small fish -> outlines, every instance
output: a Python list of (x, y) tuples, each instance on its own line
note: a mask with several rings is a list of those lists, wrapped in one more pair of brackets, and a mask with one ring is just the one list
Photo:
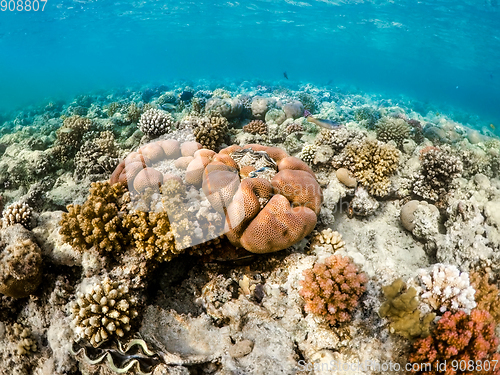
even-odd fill
[(286, 70), (283, 74), (284, 77), (288, 80), (289, 79)]
[(492, 130), (495, 130), (496, 129), (494, 125), (495, 124), (491, 124), (489, 125)]
[(342, 126), (341, 125), (341, 124), (335, 121), (330, 120), (326, 119), (317, 119), (311, 116), (313, 115), (309, 112), (309, 111), (305, 110), (304, 113), (304, 117), (306, 117), (308, 122), (314, 123), (318, 126), (322, 127), (329, 130), (333, 130), (337, 129)]

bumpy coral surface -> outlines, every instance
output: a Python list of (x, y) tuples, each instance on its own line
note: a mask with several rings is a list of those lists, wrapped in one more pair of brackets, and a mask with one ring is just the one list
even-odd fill
[(471, 284), (476, 291), (475, 296), (475, 300), (477, 304), (477, 309), (488, 311), (496, 323), (500, 322), (500, 292), (497, 285), (490, 281), (490, 273), (486, 273), (474, 272), (470, 274)]
[(173, 126), (173, 120), (171, 115), (167, 112), (161, 110), (155, 109), (149, 109), (142, 114), (138, 123), (139, 129), (145, 134), (152, 137), (156, 137), (160, 135), (165, 134), (172, 130)]
[(475, 289), (470, 285), (468, 273), (459, 271), (456, 266), (440, 264), (435, 264), (431, 270), (420, 270), (418, 278), (420, 293), (420, 297), (423, 303), (428, 305), (431, 310), (438, 311), (442, 313), (448, 310), (454, 311), (461, 310), (468, 312), (477, 305), (474, 299)]
[(311, 246), (326, 246), (330, 247), (335, 251), (344, 248), (345, 243), (342, 239), (342, 235), (338, 232), (331, 229), (330, 227), (319, 232), (314, 232), (311, 241)]
[(306, 312), (321, 315), (332, 325), (350, 321), (352, 312), (356, 309), (359, 299), (366, 289), (365, 285), (367, 278), (365, 274), (360, 272), (349, 257), (344, 257), (340, 255), (334, 255), (326, 259), (324, 263), (316, 263), (312, 269), (308, 269), (303, 272), (305, 279), (300, 281), (301, 289), (299, 293), (303, 297), (306, 302), (305, 307)]
[[(429, 364), (428, 368), (420, 367), (421, 371), (414, 371), (420, 374), (500, 374), (500, 369), (498, 365), (500, 361), (500, 354), (496, 352), (499, 341), (494, 332), (495, 326), (487, 312), (479, 310), (473, 310), (469, 316), (463, 311), (453, 313), (448, 310), (438, 322), (436, 327), (429, 337), (417, 340), (413, 343), (409, 357), (409, 362), (416, 364)], [(442, 365), (446, 360), (446, 372)]]
[(31, 221), (33, 212), (32, 208), (25, 202), (15, 202), (10, 205), (6, 207), (2, 214), (2, 218), (3, 226), (10, 226), (16, 224), (22, 224), (25, 228), (30, 229), (31, 225)]
[(109, 252), (122, 250), (123, 245), (127, 242), (126, 234), (123, 228), (119, 214), (124, 203), (123, 196), (126, 190), (123, 185), (119, 184), (110, 185), (110, 182), (94, 182), (90, 189), (90, 194), (86, 202), (81, 205), (68, 205), (68, 213), (63, 213), (60, 232), (64, 241), (80, 251), (84, 251), (93, 247), (100, 252)]
[(100, 345), (105, 341), (113, 337), (123, 337), (131, 328), (130, 321), (138, 315), (136, 308), (137, 302), (135, 298), (131, 297), (127, 286), (113, 281), (107, 277), (99, 283), (94, 284), (88, 292), (84, 293), (77, 293), (77, 299), (71, 305), (70, 309), (75, 330), (76, 335), (80, 338), (88, 340), (92, 346), (96, 347)]
[(400, 152), (394, 147), (376, 140), (367, 139), (362, 142), (356, 141), (350, 142), (339, 157), (334, 160), (334, 166), (338, 168), (344, 167), (352, 171), (360, 184), (365, 187), (370, 194), (378, 196), (383, 196), (387, 195), (391, 184), (389, 178), (397, 169), (399, 164)]
[(264, 121), (260, 120), (254, 120), (247, 124), (247, 125), (243, 126), (243, 131), (253, 134), (261, 134), (259, 135), (267, 134), (268, 128), (267, 130), (267, 125)]
[(463, 170), (463, 166), (461, 161), (458, 157), (453, 155), (448, 149), (429, 146), (421, 150), (421, 169), (420, 174), (416, 177), (413, 188), (414, 193), (426, 199), (434, 201), (438, 201), (440, 197), (448, 192), (453, 179), (460, 177)]
[(213, 116), (209, 118), (202, 117), (195, 123), (194, 132), (197, 141), (205, 148), (216, 151), (219, 149), (225, 138), (228, 130), (228, 122), (226, 118), (218, 116)]
[(384, 116), (377, 122), (376, 126), (377, 138), (383, 142), (387, 142), (392, 140), (395, 141), (398, 146), (402, 148), (403, 140), (410, 137), (410, 127), (404, 119)]
[(223, 150), (218, 154), (206, 154), (206, 163), (195, 159), (192, 163), (198, 163), (201, 168), (193, 171), (203, 176), (203, 189), (213, 207), (220, 212), (226, 214), (226, 235), (233, 245), (257, 253), (263, 253), (281, 250), (299, 241), (314, 229), (322, 201), (322, 193), (313, 173), (307, 165), (298, 159), (290, 156), (282, 149), (257, 145), (247, 145), (243, 147), (233, 145)]

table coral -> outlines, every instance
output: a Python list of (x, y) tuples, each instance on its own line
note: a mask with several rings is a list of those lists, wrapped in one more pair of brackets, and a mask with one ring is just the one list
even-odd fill
[(413, 192), (417, 195), (432, 201), (437, 201), (445, 194), (449, 191), (453, 179), (460, 177), (463, 170), (463, 166), (461, 161), (458, 157), (453, 155), (449, 149), (444, 147), (440, 148), (430, 146), (422, 149), (420, 157), (421, 161), (421, 170), (415, 179), (413, 187)]
[(361, 296), (366, 290), (365, 285), (367, 278), (365, 274), (359, 271), (350, 258), (339, 255), (333, 255), (326, 259), (324, 263), (315, 263), (312, 269), (304, 270), (303, 274), (305, 279), (300, 281), (301, 288), (299, 292), (306, 302), (305, 308), (306, 312), (323, 316), (331, 325), (347, 322), (351, 320), (351, 315), (358, 305), (358, 301)]
[(389, 178), (397, 169), (399, 165), (400, 152), (395, 147), (373, 139), (366, 139), (362, 141), (353, 141), (347, 144), (347, 145), (341, 154), (334, 158), (334, 167), (339, 168), (344, 167), (350, 170), (354, 175), (360, 184), (365, 187), (370, 194), (382, 197), (388, 194), (391, 183)]
[(127, 240), (127, 235), (122, 225), (120, 214), (122, 207), (125, 202), (123, 197), (126, 190), (122, 184), (116, 184), (112, 185), (108, 182), (96, 182), (91, 184), (90, 194), (85, 202), (81, 205), (68, 205), (68, 212), (62, 215), (60, 234), (62, 235), (64, 241), (80, 251), (84, 251), (93, 247), (100, 252), (121, 251)]
[[(416, 340), (413, 344), (408, 358), (410, 363), (419, 364), (420, 371), (415, 371), (420, 374), (448, 374), (452, 375), (459, 374), (500, 374), (500, 369), (498, 365), (500, 361), (500, 354), (496, 352), (499, 340), (495, 335), (495, 325), (491, 321), (491, 316), (485, 311), (473, 310), (469, 316), (463, 310), (455, 313), (447, 311), (439, 321), (429, 337)], [(446, 372), (442, 366), (438, 369), (438, 364), (446, 363)], [(422, 364), (428, 364), (428, 368), (423, 367)]]
[[(233, 245), (244, 248), (254, 253), (263, 253), (281, 250), (302, 239), (314, 229), (322, 201), (322, 193), (313, 173), (305, 163), (296, 158), (288, 156), (286, 152), (278, 148), (250, 144), (243, 147), (231, 146), (223, 150), (219, 154), (211, 155), (204, 171), (200, 169), (203, 176), (203, 189), (215, 209), (226, 214), (226, 235)], [(257, 163), (264, 162), (263, 167), (258, 164), (247, 175), (242, 172), (245, 167), (251, 167), (252, 162)], [(239, 177), (243, 178), (238, 186)]]
[(137, 300), (130, 295), (128, 287), (125, 285), (116, 281), (112, 281), (109, 277), (105, 277), (102, 281), (93, 285), (91, 289), (86, 293), (78, 292), (76, 300), (70, 306), (71, 315), (76, 335), (89, 341), (92, 346), (97, 347), (107, 340), (114, 336), (123, 337), (131, 328), (130, 321), (139, 315), (136, 309)]

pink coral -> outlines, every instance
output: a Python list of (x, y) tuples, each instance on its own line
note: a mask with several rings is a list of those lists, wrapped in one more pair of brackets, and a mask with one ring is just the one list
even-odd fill
[[(431, 336), (417, 340), (413, 343), (408, 362), (422, 364), (430, 364), (431, 368), (424, 369), (419, 365), (421, 371), (415, 371), (421, 374), (437, 374), (444, 373), (448, 375), (461, 374), (500, 374), (500, 354), (496, 352), (499, 340), (495, 335), (495, 326), (489, 313), (485, 311), (474, 309), (469, 316), (461, 310), (455, 313), (447, 311), (439, 321)], [(447, 365), (446, 372), (443, 366), (437, 367), (446, 361)], [(491, 365), (485, 370), (487, 362)], [(469, 370), (469, 362), (473, 365)]]
[(305, 309), (308, 312), (324, 316), (331, 325), (350, 321), (352, 313), (357, 306), (360, 296), (364, 293), (366, 289), (364, 285), (367, 281), (366, 275), (360, 272), (349, 257), (344, 257), (340, 255), (333, 255), (326, 259), (324, 263), (316, 263), (313, 268), (303, 271), (304, 279), (299, 282), (302, 288), (299, 292), (306, 302)]

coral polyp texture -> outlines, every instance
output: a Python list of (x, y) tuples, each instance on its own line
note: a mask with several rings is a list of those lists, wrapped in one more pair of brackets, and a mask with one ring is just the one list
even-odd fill
[(404, 119), (384, 116), (376, 122), (376, 131), (378, 139), (384, 142), (394, 141), (400, 149), (401, 148), (404, 140), (410, 137), (410, 127)]
[(130, 295), (128, 287), (107, 277), (101, 281), (94, 284), (87, 293), (78, 292), (76, 301), (72, 302), (70, 308), (72, 320), (76, 335), (80, 338), (88, 340), (92, 346), (97, 347), (107, 340), (116, 337), (123, 337), (131, 328), (131, 320), (137, 317), (138, 313), (136, 309), (137, 300)]
[(284, 249), (301, 240), (314, 229), (322, 201), (322, 193), (314, 174), (306, 164), (297, 158), (291, 157), (282, 149), (253, 144), (242, 147), (234, 145), (215, 153), (193, 160), (190, 165), (205, 165), (205, 169), (195, 169), (192, 171), (200, 176), (192, 179), (198, 181), (203, 177), (203, 189), (215, 210), (226, 215), (226, 235), (233, 245), (257, 253), (273, 252)]
[[(436, 327), (428, 337), (416, 340), (412, 345), (408, 359), (410, 363), (420, 365), (415, 367), (420, 369), (417, 374), (458, 374), (500, 374), (498, 366), (500, 355), (497, 351), (499, 340), (495, 335), (495, 325), (491, 321), (491, 316), (486, 311), (472, 310), (469, 316), (462, 310), (454, 313), (447, 311), (437, 323)], [(446, 372), (443, 366), (446, 361)]]
[(196, 141), (200, 143), (203, 147), (212, 150), (217, 151), (223, 143), (228, 131), (228, 123), (227, 118), (215, 115), (210, 116), (212, 117), (204, 117), (197, 119), (194, 123), (194, 134), (196, 138)]
[(173, 119), (171, 114), (167, 112), (152, 108), (144, 112), (140, 117), (138, 124), (139, 129), (145, 134), (151, 137), (156, 137), (169, 132), (173, 129), (174, 125)]
[(267, 130), (267, 125), (264, 121), (260, 120), (253, 120), (243, 127), (243, 131), (253, 134), (257, 134), (262, 135), (267, 134), (268, 128)]
[(9, 226), (16, 224), (20, 224), (29, 230), (31, 227), (31, 223), (33, 212), (32, 208), (28, 204), (24, 202), (15, 202), (10, 205), (6, 207), (2, 214), (2, 221), (4, 227)]
[(399, 165), (400, 153), (394, 146), (376, 140), (368, 139), (361, 141), (353, 141), (347, 144), (343, 152), (339, 156), (334, 158), (334, 167), (339, 168), (344, 167), (350, 170), (361, 185), (366, 188), (370, 194), (382, 197), (388, 195), (391, 185), (390, 176), (396, 171)]
[(413, 192), (417, 195), (432, 201), (437, 201), (449, 191), (453, 180), (461, 176), (463, 169), (463, 165), (461, 161), (457, 156), (453, 155), (449, 149), (444, 147), (441, 148), (429, 146), (422, 149), (420, 153), (421, 165), (420, 173), (416, 176), (413, 187)]
[(321, 263), (315, 263), (312, 269), (303, 270), (304, 280), (300, 281), (301, 288), (299, 292), (305, 301), (305, 311), (311, 313), (324, 317), (330, 325), (334, 325), (347, 322), (351, 320), (352, 314), (357, 307), (359, 299), (366, 289), (365, 285), (368, 279), (364, 273), (360, 272), (350, 258), (339, 255), (333, 255)]
[(108, 182), (96, 182), (91, 184), (90, 194), (85, 202), (81, 205), (68, 205), (68, 212), (62, 214), (60, 233), (64, 241), (79, 251), (84, 251), (93, 247), (101, 253), (111, 252), (114, 251), (119, 252), (127, 241), (127, 234), (124, 230), (119, 214), (123, 206), (126, 202), (123, 197), (126, 190), (124, 186), (120, 184), (116, 184), (112, 185)]

